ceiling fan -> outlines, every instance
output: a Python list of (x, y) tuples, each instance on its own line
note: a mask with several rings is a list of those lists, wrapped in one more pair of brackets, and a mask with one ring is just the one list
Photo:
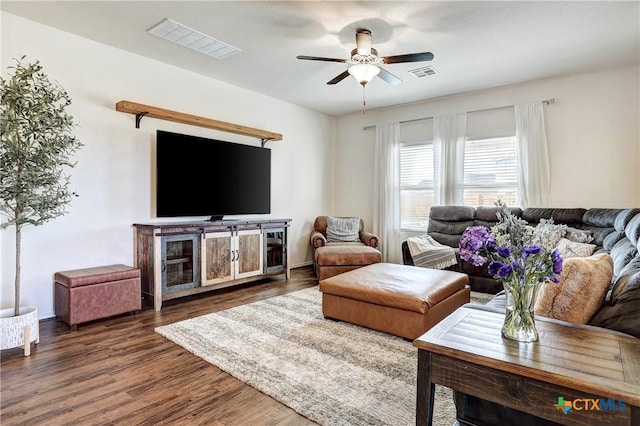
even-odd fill
[(331, 80), (326, 83), (332, 85), (339, 83), (351, 74), (360, 84), (364, 86), (372, 79), (377, 76), (391, 85), (396, 85), (401, 84), (402, 80), (379, 65), (387, 64), (414, 62), (431, 61), (434, 56), (431, 52), (425, 52), (409, 54), (380, 57), (376, 49), (372, 48), (372, 38), (371, 31), (367, 29), (361, 28), (356, 30), (356, 49), (352, 49), (350, 59), (341, 59), (299, 55), (296, 59), (346, 63), (352, 64), (348, 69)]

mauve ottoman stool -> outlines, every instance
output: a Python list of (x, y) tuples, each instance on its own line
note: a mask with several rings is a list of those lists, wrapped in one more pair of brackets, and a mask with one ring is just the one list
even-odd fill
[(141, 311), (141, 289), (140, 270), (126, 265), (117, 264), (112, 265), (65, 271), (55, 273), (55, 309), (56, 317), (70, 326), (74, 331), (78, 324), (130, 312)]

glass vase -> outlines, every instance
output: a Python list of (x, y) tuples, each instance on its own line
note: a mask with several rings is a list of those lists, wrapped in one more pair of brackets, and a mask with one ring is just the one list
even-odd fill
[(503, 283), (507, 299), (507, 303), (504, 323), (501, 331), (503, 336), (516, 341), (525, 342), (530, 342), (537, 341), (539, 336), (535, 326), (534, 307), (539, 283), (517, 284), (507, 283)]

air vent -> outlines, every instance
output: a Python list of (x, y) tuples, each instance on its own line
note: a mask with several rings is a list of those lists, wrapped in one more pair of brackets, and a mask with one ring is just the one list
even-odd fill
[(222, 59), (241, 50), (179, 23), (170, 19), (165, 19), (147, 31), (149, 33), (194, 50), (200, 53), (208, 55), (218, 59)]
[(419, 79), (429, 76), (437, 75), (438, 74), (436, 70), (431, 66), (427, 66), (419, 68), (408, 71), (410, 73), (415, 77)]

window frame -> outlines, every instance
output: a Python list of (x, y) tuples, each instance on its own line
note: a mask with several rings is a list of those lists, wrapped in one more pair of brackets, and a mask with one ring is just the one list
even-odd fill
[[(425, 227), (415, 226), (416, 222), (408, 223), (403, 222), (403, 194), (412, 191), (422, 191), (420, 190), (432, 191), (435, 199), (436, 187), (436, 183), (435, 168), (431, 186), (430, 184), (419, 185), (402, 185), (403, 164), (402, 157), (402, 150), (407, 147), (424, 146), (431, 146), (431, 155), (435, 156), (435, 144), (432, 139), (413, 142), (400, 142), (400, 154), (398, 158), (399, 164), (399, 182), (398, 199), (400, 227), (400, 232), (427, 232), (429, 219), (428, 215), (424, 221)], [(466, 163), (468, 152), (468, 143), (509, 139), (513, 145), (515, 157), (514, 161), (515, 175), (515, 180), (511, 180), (503, 182), (471, 184), (465, 181), (465, 175), (463, 172), (463, 180), (460, 184), (463, 196), (463, 201), (467, 199), (467, 190), (490, 189), (500, 190), (504, 188), (513, 190), (515, 200), (514, 205), (517, 203), (519, 189), (519, 181), (520, 177), (518, 172), (519, 162), (516, 135), (507, 135), (505, 136), (499, 136), (469, 139), (465, 139), (465, 161)], [(481, 204), (473, 205), (474, 208), (481, 205), (488, 206), (492, 205), (496, 200), (492, 200), (490, 204)], [(465, 201), (463, 205), (468, 205)]]

